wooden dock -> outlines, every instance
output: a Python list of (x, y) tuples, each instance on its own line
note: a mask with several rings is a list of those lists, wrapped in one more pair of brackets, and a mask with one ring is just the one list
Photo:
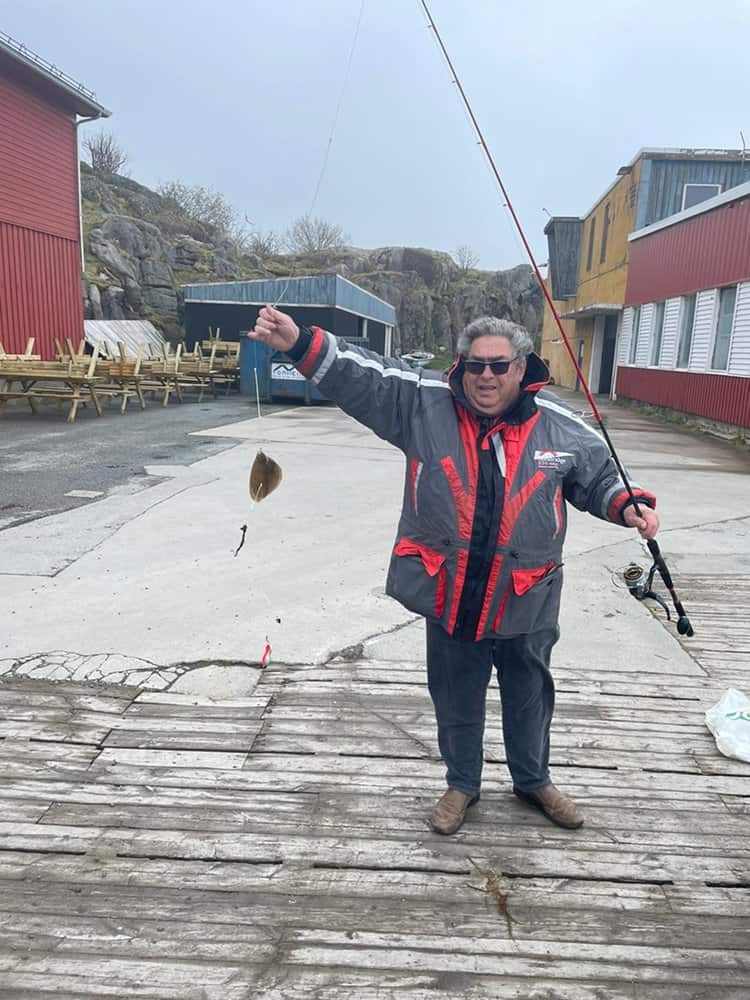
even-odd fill
[(497, 721), (491, 725), (482, 801), (457, 837), (441, 838), (428, 830), (426, 814), (445, 786), (421, 664), (338, 661), (316, 669), (270, 666), (249, 698), (213, 703), (175, 694), (19, 680), (0, 685), (0, 1000), (134, 1000), (388, 1000), (432, 1000), (441, 996), (479, 1000), (746, 1000), (750, 994), (750, 765), (719, 756), (702, 714), (720, 688), (748, 685), (747, 658), (720, 655), (725, 626), (717, 612), (712, 640), (703, 631), (700, 650), (707, 662), (700, 677), (557, 670), (558, 706), (553, 733), (554, 779), (581, 804), (587, 823), (580, 832), (557, 829), (512, 796)]

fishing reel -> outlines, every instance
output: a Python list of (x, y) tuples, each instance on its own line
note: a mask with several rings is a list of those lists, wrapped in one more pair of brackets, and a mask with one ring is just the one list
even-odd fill
[(665, 601), (653, 589), (653, 582), (656, 570), (655, 562), (647, 574), (643, 567), (634, 562), (622, 569), (622, 576), (628, 590), (636, 600), (641, 601), (648, 599), (656, 601), (666, 612), (667, 618), (671, 622), (671, 616), (669, 608)]
[[(658, 569), (668, 589), (672, 578), (664, 579), (664, 574), (656, 557), (648, 572), (639, 564), (632, 562), (620, 571), (625, 585), (633, 597), (638, 601), (655, 600), (665, 611), (668, 621), (672, 621), (670, 610), (667, 604), (653, 588), (653, 583), (655, 575)], [(676, 625), (678, 634), (690, 637), (694, 634), (692, 626), (678, 601), (675, 601), (675, 606), (680, 613)]]

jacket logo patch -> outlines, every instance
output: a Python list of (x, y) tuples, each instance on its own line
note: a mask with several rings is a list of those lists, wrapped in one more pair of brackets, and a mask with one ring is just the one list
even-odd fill
[(574, 458), (574, 453), (550, 450), (536, 450), (534, 454), (534, 460), (540, 468), (546, 468), (553, 469), (560, 468), (566, 465), (568, 459)]

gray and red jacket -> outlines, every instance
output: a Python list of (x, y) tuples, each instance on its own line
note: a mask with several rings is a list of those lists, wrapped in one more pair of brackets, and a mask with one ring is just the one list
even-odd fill
[[(622, 524), (621, 515), (630, 500), (603, 439), (547, 389), (539, 394), (548, 377), (542, 361), (530, 354), (521, 395), (511, 414), (489, 420), (474, 412), (462, 394), (460, 358), (445, 377), (351, 345), (316, 327), (303, 330), (290, 356), (300, 371), (343, 410), (406, 454), (406, 472), (402, 510), (385, 591), (408, 609), (440, 623), (449, 634), (455, 634), (467, 579), (480, 490), (480, 464), (493, 454), (492, 467), (501, 486), (486, 559), (478, 559), (486, 568), (471, 619), (471, 638), (505, 637), (551, 628), (557, 625), (562, 577), (562, 552), (566, 529), (566, 501), (602, 519)], [(656, 504), (652, 495), (633, 486), (636, 499), (648, 506)]]

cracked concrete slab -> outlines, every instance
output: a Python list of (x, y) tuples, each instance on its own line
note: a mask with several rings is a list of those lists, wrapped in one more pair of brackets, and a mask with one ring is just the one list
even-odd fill
[[(319, 664), (348, 647), (361, 647), (363, 657), (381, 660), (423, 661), (424, 624), (385, 596), (382, 589), (396, 526), (402, 490), (403, 456), (333, 408), (299, 408), (256, 420), (234, 422), (223, 430), (241, 443), (186, 468), (180, 475), (133, 495), (112, 495), (94, 504), (0, 533), (0, 600), (5, 612), (0, 644), (0, 674), (134, 682), (158, 691), (171, 688), (216, 698), (229, 691), (242, 695), (253, 689), (266, 640), (273, 646), (272, 663)], [(676, 572), (747, 572), (750, 530), (746, 496), (750, 458), (720, 443), (614, 411), (609, 426), (635, 479), (657, 493), (663, 526), (659, 539)], [(617, 570), (633, 559), (647, 565), (647, 557), (636, 535), (571, 510), (560, 640), (554, 658), (596, 671), (597, 667), (660, 673), (699, 671), (686, 652), (643, 605), (634, 602), (618, 583)], [(247, 492), (248, 471), (260, 446), (283, 466), (283, 485), (267, 500), (252, 507)], [(241, 524), (247, 524), (246, 544), (235, 559)], [(221, 436), (222, 427), (199, 433)]]
[[(43, 649), (69, 649), (86, 656), (109, 650), (162, 665), (178, 662), (259, 663), (267, 637), (277, 662), (322, 663), (333, 651), (412, 617), (375, 586), (384, 580), (401, 498), (403, 457), (337, 410), (299, 410), (250, 422), (242, 443), (191, 466), (190, 476), (170, 480), (135, 496), (107, 498), (95, 505), (6, 530), (0, 537), (0, 600), (9, 610), (9, 627), (0, 637), (0, 658), (17, 660)], [(284, 477), (280, 488), (268, 499), (253, 506), (248, 495), (248, 470), (260, 446), (282, 465)], [(242, 523), (248, 525), (246, 544), (235, 559)]]

